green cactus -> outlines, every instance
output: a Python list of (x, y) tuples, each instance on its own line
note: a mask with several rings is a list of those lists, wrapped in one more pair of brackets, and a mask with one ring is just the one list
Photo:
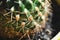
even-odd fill
[[(51, 5), (50, 2), (52, 2), (50, 0), (8, 0), (6, 2), (7, 3), (7, 7), (10, 10), (6, 12), (5, 14), (3, 14), (3, 16), (0, 17), (0, 21), (5, 21), (5, 22), (3, 22), (5, 24), (1, 25), (2, 27), (4, 27), (4, 28), (7, 27), (7, 28), (13, 28), (13, 29), (15, 32), (19, 32), (23, 34), (23, 36), (22, 35), (20, 39), (27, 35), (29, 37), (29, 35), (36, 32), (42, 31), (45, 27), (46, 22), (48, 20), (48, 16), (51, 10), (50, 8), (51, 8)], [(8, 33), (10, 30), (8, 29)], [(5, 18), (3, 18), (4, 16)], [(25, 35), (25, 34), (27, 34)], [(1, 23), (2, 23), (2, 22)]]

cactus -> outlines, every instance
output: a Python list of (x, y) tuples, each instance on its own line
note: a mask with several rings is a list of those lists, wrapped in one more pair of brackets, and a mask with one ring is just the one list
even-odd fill
[[(6, 32), (7, 37), (12, 38), (16, 37), (17, 35), (18, 39), (19, 40), (20, 40), (24, 38), (28, 38), (28, 40), (30, 40), (32, 36), (32, 40), (33, 40), (33, 39), (35, 35), (35, 33), (42, 32), (43, 32), (43, 31), (46, 27), (46, 22), (49, 20), (48, 17), (50, 15), (51, 11), (51, 0), (6, 0), (6, 5), (7, 3), (6, 7), (7, 5), (6, 11), (4, 8), (4, 14), (2, 11), (0, 15), (1, 15), (0, 20), (1, 24), (0, 24), (2, 28), (3, 30), (4, 28), (3, 32), (4, 31), (5, 34)], [(47, 29), (47, 31), (51, 34), (50, 30)], [(2, 22), (1, 23), (1, 21), (2, 21)], [(3, 24), (2, 25), (2, 23), (3, 23)], [(2, 33), (2, 32), (1, 31), (1, 33)]]

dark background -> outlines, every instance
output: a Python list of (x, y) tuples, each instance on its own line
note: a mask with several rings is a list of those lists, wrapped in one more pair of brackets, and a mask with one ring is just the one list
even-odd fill
[(60, 5), (57, 4), (56, 0), (50, 0), (52, 1), (52, 5), (53, 13), (52, 20), (51, 24), (53, 25), (51, 25), (54, 30), (52, 36), (54, 37), (60, 30)]

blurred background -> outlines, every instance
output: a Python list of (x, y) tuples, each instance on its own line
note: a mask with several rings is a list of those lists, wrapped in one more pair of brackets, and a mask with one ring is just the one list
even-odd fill
[(53, 13), (52, 20), (51, 24), (53, 24), (51, 26), (54, 30), (52, 36), (53, 34), (52, 38), (53, 37), (60, 31), (60, 0), (50, 0), (52, 1), (52, 5)]

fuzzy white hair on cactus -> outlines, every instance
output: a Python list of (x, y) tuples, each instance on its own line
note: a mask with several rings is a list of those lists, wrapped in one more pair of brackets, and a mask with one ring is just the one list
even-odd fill
[(42, 19), (45, 20), (45, 16), (43, 15), (42, 14)]
[(13, 8), (12, 6), (10, 10), (13, 12), (14, 10), (14, 5)]
[(36, 9), (34, 10), (39, 11), (39, 8), (37, 7), (34, 8)]
[(29, 11), (25, 8), (24, 11), (26, 13)]
[(20, 4), (23, 3), (19, 0), (18, 3)]
[(18, 21), (20, 17), (20, 15), (18, 13), (16, 16), (16, 21)]

